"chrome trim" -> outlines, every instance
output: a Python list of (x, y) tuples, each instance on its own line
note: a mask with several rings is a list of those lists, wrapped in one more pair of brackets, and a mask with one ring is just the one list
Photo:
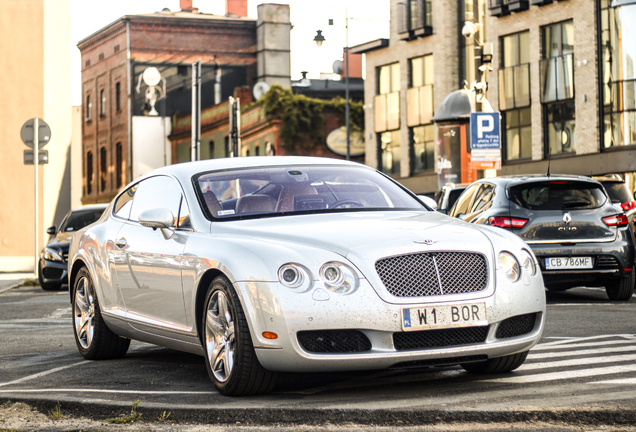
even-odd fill
[(253, 347), (257, 349), (271, 349), (275, 350), (282, 349), (284, 348), (280, 346), (272, 346), (258, 345), (254, 344)]
[(182, 335), (197, 337), (197, 334), (193, 332), (186, 328), (177, 326), (171, 323), (166, 322), (153, 319), (133, 313), (127, 311), (125, 318), (129, 323), (134, 324), (141, 324), (153, 328), (166, 331), (177, 334)]
[(587, 270), (571, 269), (570, 271), (566, 271), (562, 270), (554, 271), (546, 270), (542, 271), (542, 275), (564, 274), (568, 274), (570, 275), (574, 273), (591, 274), (600, 274), (598, 273), (607, 274), (618, 273), (621, 271), (618, 269), (594, 270)]
[(567, 244), (590, 243), (607, 243), (612, 242), (616, 240), (615, 236), (614, 238), (608, 239), (590, 239), (568, 240), (551, 240), (529, 241), (524, 239), (527, 244), (531, 245), (536, 244), (534, 245), (545, 244)]

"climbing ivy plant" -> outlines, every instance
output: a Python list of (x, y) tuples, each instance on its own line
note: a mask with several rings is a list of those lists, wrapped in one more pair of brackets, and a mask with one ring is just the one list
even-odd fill
[[(311, 151), (315, 146), (323, 144), (325, 140), (324, 131), (325, 121), (324, 110), (329, 109), (337, 113), (343, 125), (345, 124), (345, 118), (346, 104), (344, 99), (338, 98), (327, 101), (293, 93), (292, 91), (279, 85), (272, 85), (263, 98), (255, 103), (262, 105), (269, 119), (281, 119), (281, 139), (288, 154), (294, 154), (300, 151)], [(350, 102), (350, 127), (352, 131), (362, 131), (364, 127), (364, 112), (362, 103)]]

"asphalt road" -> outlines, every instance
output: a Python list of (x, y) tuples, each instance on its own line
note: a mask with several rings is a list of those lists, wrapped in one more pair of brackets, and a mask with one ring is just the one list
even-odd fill
[(479, 376), (468, 374), (458, 367), (403, 369), (352, 373), (312, 374), (285, 374), (272, 394), (256, 397), (230, 398), (219, 395), (209, 380), (202, 357), (142, 343), (133, 343), (124, 359), (109, 361), (85, 361), (77, 351), (73, 336), (68, 290), (47, 293), (36, 286), (0, 291), (0, 402), (24, 401), (45, 411), (59, 402), (70, 413), (98, 418), (113, 418), (130, 411), (133, 401), (140, 401), (138, 409), (155, 419), (164, 411), (171, 411), (172, 419), (221, 424), (293, 424), (356, 423), (369, 425), (426, 424), (433, 422), (522, 422), (527, 420), (584, 424), (608, 424), (628, 426), (636, 423), (636, 298), (620, 303), (609, 301), (602, 289), (581, 288), (559, 293), (548, 293), (547, 325), (542, 339), (521, 368), (511, 374)]

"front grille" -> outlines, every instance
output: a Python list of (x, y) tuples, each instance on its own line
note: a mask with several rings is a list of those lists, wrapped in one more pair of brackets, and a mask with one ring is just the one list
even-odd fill
[(300, 345), (306, 352), (321, 353), (349, 353), (370, 351), (372, 347), (371, 343), (365, 334), (356, 330), (319, 330), (315, 331), (301, 331), (296, 334)]
[(453, 365), (474, 362), (484, 361), (488, 359), (488, 355), (473, 355), (471, 356), (462, 356), (458, 357), (444, 358), (425, 360), (421, 360), (398, 363), (390, 367), (395, 368), (427, 367), (430, 366), (440, 366)]
[(424, 253), (404, 255), (384, 259), (376, 261), (376, 270), (387, 290), (396, 297), (411, 297), (430, 296), (476, 292), (486, 288), (488, 278), (486, 261), (483, 255), (475, 253), (457, 252), (438, 252), (436, 253)]
[(434, 348), (456, 347), (457, 346), (477, 344), (485, 342), (489, 329), (488, 325), (483, 327), (471, 327), (444, 329), (418, 331), (410, 332), (398, 332), (393, 334), (393, 341), (395, 349), (399, 351)]
[(596, 267), (600, 269), (614, 269), (619, 268), (618, 262), (614, 256), (598, 256), (596, 263)]
[(536, 317), (535, 312), (530, 314), (520, 315), (506, 319), (500, 323), (495, 336), (500, 339), (515, 337), (530, 333), (534, 329)]

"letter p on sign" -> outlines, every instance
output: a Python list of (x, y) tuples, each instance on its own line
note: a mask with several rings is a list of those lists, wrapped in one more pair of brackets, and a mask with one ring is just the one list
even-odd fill
[(494, 129), (494, 122), (492, 116), (477, 116), (477, 130), (478, 138), (483, 138), (484, 132), (492, 132)]

